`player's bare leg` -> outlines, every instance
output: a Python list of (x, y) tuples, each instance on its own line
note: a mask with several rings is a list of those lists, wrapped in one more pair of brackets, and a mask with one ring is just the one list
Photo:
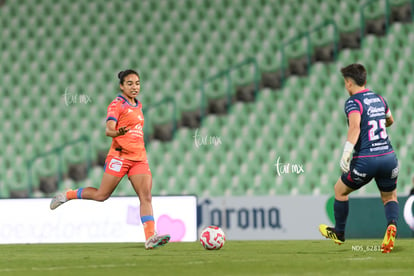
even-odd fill
[(140, 215), (142, 216), (149, 215), (153, 216), (152, 200), (152, 196), (151, 192), (152, 186), (152, 176), (147, 174), (139, 174), (137, 175), (133, 175), (129, 177), (129, 178), (134, 189), (139, 198), (140, 202)]
[(76, 199), (88, 199), (98, 201), (105, 201), (111, 195), (118, 184), (123, 177), (119, 177), (106, 173), (104, 173), (99, 189), (92, 187), (81, 188), (76, 190), (72, 190), (62, 193), (57, 194), (51, 201), (50, 208), (53, 210), (69, 200)]
[(335, 223), (336, 221), (335, 227), (330, 227), (324, 224), (319, 225), (319, 230), (324, 237), (331, 239), (336, 243), (340, 245), (340, 244), (344, 243), (345, 239), (345, 226), (349, 208), (348, 205), (348, 196), (353, 190), (344, 184), (340, 177), (334, 187), (335, 195), (334, 209), (335, 219)]
[(343, 182), (341, 178), (339, 178), (334, 187), (335, 197), (336, 200), (342, 201), (346, 201), (348, 200), (348, 196), (351, 192), (355, 191), (343, 183)]
[(98, 201), (104, 201), (109, 198), (119, 183), (122, 178), (123, 177), (114, 176), (108, 173), (104, 173), (100, 187), (98, 189), (91, 187), (87, 187), (82, 190), (81, 198), (84, 199), (88, 199)]
[(159, 236), (155, 231), (155, 224), (153, 216), (152, 199), (151, 188), (152, 190), (152, 176), (147, 174), (139, 174), (137, 175), (133, 175), (129, 178), (132, 184), (134, 189), (138, 196), (140, 201), (140, 213), (141, 219), (144, 229), (146, 239), (145, 246), (146, 249), (152, 249), (156, 247), (161, 246), (169, 242), (170, 238), (170, 235), (165, 235)]
[(380, 191), (382, 200), (384, 204), (386, 218), (388, 223), (387, 227), (381, 247), (381, 251), (384, 253), (388, 253), (392, 251), (394, 247), (397, 230), (398, 210), (399, 209), (398, 205), (396, 189), (390, 192), (386, 192)]

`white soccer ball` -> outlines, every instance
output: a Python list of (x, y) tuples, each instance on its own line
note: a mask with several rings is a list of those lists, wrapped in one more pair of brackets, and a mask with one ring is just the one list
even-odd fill
[(225, 235), (222, 229), (216, 226), (208, 226), (202, 230), (200, 237), (200, 242), (203, 247), (208, 250), (217, 250), (223, 247), (223, 246), (225, 242)]

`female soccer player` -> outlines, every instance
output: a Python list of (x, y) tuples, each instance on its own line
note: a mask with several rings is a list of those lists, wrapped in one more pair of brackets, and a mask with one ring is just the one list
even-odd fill
[(144, 118), (142, 111), (142, 104), (136, 98), (140, 91), (140, 78), (138, 73), (132, 69), (119, 72), (118, 76), (122, 93), (115, 98), (108, 107), (107, 111), (106, 126), (106, 135), (112, 138), (112, 143), (105, 162), (103, 177), (99, 189), (91, 187), (80, 188), (76, 190), (70, 190), (64, 193), (57, 194), (51, 201), (50, 207), (53, 211), (62, 204), (73, 199), (88, 199), (98, 201), (105, 201), (113, 192), (125, 174), (127, 174), (140, 201), (140, 214), (146, 237), (145, 248), (150, 249), (167, 244), (170, 239), (170, 235), (156, 235), (155, 229), (152, 205), (152, 197), (151, 193), (152, 181), (152, 175), (148, 164), (145, 147), (143, 133)]
[[(335, 227), (329, 227), (323, 224), (318, 227), (324, 237), (332, 239), (335, 243), (342, 244), (345, 240), (345, 227), (348, 214), (348, 194), (362, 187), (374, 179), (379, 189), (384, 206), (386, 219), (388, 224), (384, 239), (381, 248), (382, 253), (388, 253), (392, 251), (396, 235), (399, 210), (396, 191), (399, 168), (398, 161), (387, 135), (386, 128), (393, 124), (394, 120), (387, 103), (384, 98), (370, 90), (365, 88), (366, 82), (366, 70), (362, 64), (353, 64), (341, 69), (346, 89), (351, 97), (345, 103), (345, 111), (349, 125), (347, 138), (340, 163), (341, 169), (343, 173), (334, 187), (335, 195), (334, 207)], [(354, 156), (351, 161), (352, 151)]]

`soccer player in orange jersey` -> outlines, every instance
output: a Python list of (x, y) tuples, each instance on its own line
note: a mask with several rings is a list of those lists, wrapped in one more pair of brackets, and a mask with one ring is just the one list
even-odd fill
[(62, 204), (73, 199), (88, 199), (98, 201), (105, 201), (113, 192), (119, 183), (123, 176), (127, 174), (140, 201), (140, 213), (146, 237), (145, 248), (150, 249), (167, 244), (170, 239), (170, 235), (156, 235), (155, 229), (152, 205), (152, 197), (151, 193), (152, 181), (152, 175), (148, 164), (145, 147), (143, 131), (144, 119), (142, 111), (142, 104), (136, 98), (140, 91), (140, 78), (138, 73), (133, 70), (128, 70), (119, 72), (120, 87), (122, 94), (117, 96), (108, 107), (106, 122), (106, 135), (112, 138), (112, 143), (105, 162), (103, 177), (99, 189), (91, 187), (80, 188), (76, 190), (70, 190), (64, 193), (57, 194), (51, 201), (50, 207), (53, 211)]

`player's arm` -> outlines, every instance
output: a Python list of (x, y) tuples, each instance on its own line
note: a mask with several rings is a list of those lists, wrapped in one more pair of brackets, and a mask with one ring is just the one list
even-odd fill
[(116, 121), (112, 120), (108, 120), (106, 124), (106, 132), (105, 130), (106, 136), (108, 136), (114, 138), (125, 134), (130, 130), (125, 127), (120, 127), (117, 131), (116, 128)]
[(380, 97), (383, 102), (385, 106), (386, 112), (385, 116), (386, 120), (386, 122), (385, 126), (387, 127), (391, 126), (394, 122), (394, 120), (390, 109), (387, 102), (384, 98), (380, 96)]
[(392, 114), (390, 110), (388, 110), (388, 112), (386, 114), (386, 127), (387, 127), (391, 126), (394, 122), (394, 120)]
[(351, 113), (350, 113), (348, 118), (349, 122), (349, 126), (348, 130), (347, 141), (354, 145), (357, 143), (360, 133), (360, 128), (361, 116), (359, 112), (353, 112)]
[(120, 105), (120, 101), (116, 100), (114, 100), (108, 107), (107, 111), (106, 128), (105, 135), (114, 138), (125, 134), (130, 130), (125, 127), (121, 127), (116, 130), (117, 122), (120, 115), (121, 110)]
[(349, 170), (350, 161), (354, 146), (357, 142), (359, 138), (360, 132), (360, 128), (361, 116), (359, 112), (351, 112), (348, 117), (349, 127), (348, 129), (347, 140), (345, 144), (341, 160), (340, 161), (340, 166), (342, 171), (344, 172), (348, 172)]

